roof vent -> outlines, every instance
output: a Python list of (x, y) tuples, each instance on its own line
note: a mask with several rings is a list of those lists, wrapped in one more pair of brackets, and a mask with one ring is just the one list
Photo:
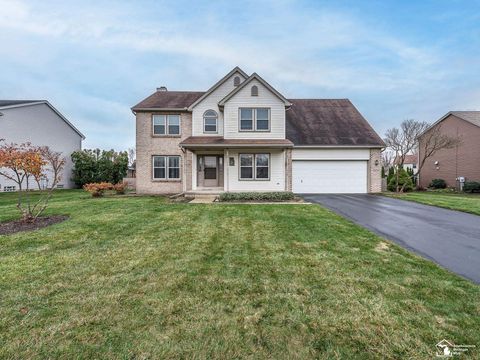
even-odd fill
[(160, 86), (162, 87), (158, 87), (157, 90), (158, 91), (167, 91), (167, 87), (165, 86)]

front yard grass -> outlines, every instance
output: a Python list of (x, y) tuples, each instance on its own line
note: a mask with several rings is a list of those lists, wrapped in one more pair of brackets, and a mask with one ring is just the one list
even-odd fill
[[(480, 356), (480, 287), (409, 253), (317, 205), (216, 205), (170, 204), (162, 197), (114, 197), (95, 199), (80, 191), (59, 191), (55, 197), (47, 214), (69, 214), (70, 220), (37, 231), (0, 237), (0, 358), (200, 358), (284, 358), (365, 359), (434, 358), (435, 344), (444, 338), (454, 343), (477, 345), (465, 358)], [(15, 194), (1, 194), (0, 199), (0, 222), (16, 218)]]
[(421, 192), (411, 192), (399, 194), (393, 193), (384, 193), (384, 195), (405, 200), (413, 201), (419, 203), (441, 207), (470, 213), (480, 215), (480, 194), (452, 193), (429, 191), (423, 191)]

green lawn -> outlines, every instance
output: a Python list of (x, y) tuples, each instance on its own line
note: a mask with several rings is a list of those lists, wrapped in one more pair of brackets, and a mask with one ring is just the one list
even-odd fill
[[(435, 344), (444, 338), (459, 344), (478, 345), (468, 356), (478, 359), (480, 348), (480, 287), (411, 254), (317, 205), (278, 205), (170, 204), (160, 197), (117, 197), (93, 199), (78, 191), (57, 192), (48, 214), (70, 214), (70, 220), (35, 232), (0, 236), (0, 358), (104, 358), (108, 359), (157, 358), (272, 358), (366, 359), (434, 358)], [(17, 217), (14, 194), (1, 194), (0, 199), (0, 222)]]
[(456, 210), (462, 211), (478, 215), (480, 215), (480, 194), (449, 193), (439, 192), (412, 192), (400, 194), (390, 193), (384, 193), (388, 196), (430, 205)]

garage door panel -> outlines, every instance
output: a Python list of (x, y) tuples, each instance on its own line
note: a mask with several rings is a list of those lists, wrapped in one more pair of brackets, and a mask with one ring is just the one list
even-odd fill
[(300, 160), (296, 160), (292, 162), (292, 177), (293, 191), (296, 193), (367, 193), (367, 161), (323, 161), (314, 160), (310, 161)]

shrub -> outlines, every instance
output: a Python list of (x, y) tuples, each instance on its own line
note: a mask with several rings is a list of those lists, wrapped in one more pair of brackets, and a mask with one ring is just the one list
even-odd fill
[[(408, 174), (404, 169), (400, 169), (398, 183), (399, 188), (400, 190), (403, 186), (403, 191), (405, 192), (412, 191), (413, 189), (413, 182), (411, 178)], [(387, 189), (390, 191), (397, 191), (396, 186), (396, 175), (391, 177), (389, 181), (388, 180)]]
[(294, 194), (291, 192), (225, 192), (220, 195), (220, 201), (281, 201), (290, 200), (294, 199)]
[(111, 190), (115, 187), (110, 183), (106, 182), (103, 182), (99, 183), (93, 183), (85, 184), (83, 187), (84, 190), (88, 192), (93, 196), (91, 197), (101, 197), (103, 196), (105, 191), (110, 190)]
[(127, 188), (127, 184), (122, 182), (123, 183), (118, 183), (113, 186), (114, 190), (115, 190), (117, 195), (121, 195), (125, 194)]
[(480, 192), (480, 182), (476, 181), (468, 181), (464, 183), (463, 190), (465, 192), (472, 192), (470, 193), (476, 192)]
[(440, 179), (433, 179), (429, 185), (430, 188), (437, 189), (444, 189), (448, 186), (447, 185), (445, 181), (446, 180)]
[(128, 167), (128, 156), (127, 152), (116, 152), (113, 150), (108, 151), (96, 149), (94, 150), (83, 150), (72, 153), (71, 158), (74, 164), (74, 168), (72, 174), (72, 179), (76, 185), (80, 187), (86, 184), (94, 183), (109, 182), (115, 184), (122, 181), (125, 176), (126, 176)]

